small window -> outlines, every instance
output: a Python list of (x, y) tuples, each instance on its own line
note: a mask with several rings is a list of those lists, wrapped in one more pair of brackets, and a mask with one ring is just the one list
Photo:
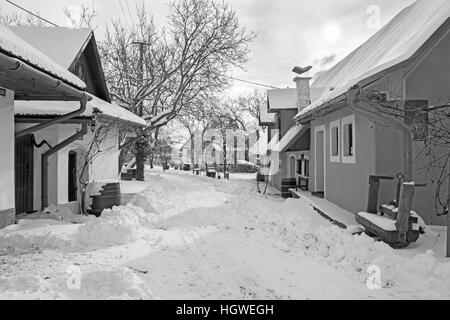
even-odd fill
[(342, 119), (342, 141), (343, 139), (342, 148), (342, 156), (343, 154), (342, 161), (345, 163), (355, 163), (355, 116), (351, 116), (346, 118)]
[(302, 175), (303, 171), (302, 169), (303, 163), (304, 162), (300, 159), (298, 159), (297, 162), (297, 173), (298, 175)]
[(351, 124), (347, 124), (345, 125), (344, 126), (344, 156), (353, 156), (353, 139), (352, 135), (353, 131), (353, 125)]
[(340, 122), (339, 120), (330, 123), (330, 161), (333, 162), (340, 162)]
[(86, 71), (84, 62), (80, 61), (78, 61), (75, 66), (75, 72), (76, 76), (80, 78), (81, 80), (86, 81)]

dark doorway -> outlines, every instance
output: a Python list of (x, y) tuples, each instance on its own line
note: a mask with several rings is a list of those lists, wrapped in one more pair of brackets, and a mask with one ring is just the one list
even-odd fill
[(69, 202), (77, 201), (78, 190), (77, 185), (78, 187), (77, 170), (77, 153), (73, 151), (71, 151), (70, 150), (68, 159), (69, 163), (68, 168), (68, 198)]
[(27, 135), (16, 140), (15, 145), (15, 205), (17, 214), (29, 212), (33, 211), (34, 176), (34, 144), (32, 135)]

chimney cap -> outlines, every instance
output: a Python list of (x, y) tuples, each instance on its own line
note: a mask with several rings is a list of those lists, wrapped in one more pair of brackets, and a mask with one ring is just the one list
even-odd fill
[(301, 75), (311, 70), (313, 66), (301, 67), (295, 66), (297, 67), (294, 67), (292, 71), (297, 74)]

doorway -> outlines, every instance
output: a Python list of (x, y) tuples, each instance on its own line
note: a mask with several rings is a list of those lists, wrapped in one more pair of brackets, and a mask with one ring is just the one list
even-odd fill
[(34, 210), (33, 205), (34, 199), (33, 195), (34, 191), (34, 142), (32, 135), (27, 135), (16, 140), (15, 145), (15, 206), (17, 214), (31, 212)]
[(68, 201), (70, 202), (77, 201), (78, 199), (78, 188), (77, 167), (77, 153), (73, 151), (69, 151), (68, 162), (69, 160), (68, 169)]
[(290, 158), (289, 165), (289, 178), (295, 178), (296, 176), (296, 161), (295, 157), (291, 156)]
[(325, 163), (326, 165), (325, 158), (325, 127), (317, 127), (315, 134), (315, 191), (318, 193), (325, 193)]

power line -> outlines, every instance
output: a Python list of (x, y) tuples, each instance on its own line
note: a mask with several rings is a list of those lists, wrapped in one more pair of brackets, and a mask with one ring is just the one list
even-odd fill
[(275, 89), (279, 89), (280, 88), (270, 85), (268, 85), (255, 82), (241, 79), (229, 76), (223, 75), (218, 75), (220, 76), (231, 79), (237, 81), (254, 85), (263, 87)]
[(58, 27), (60, 26), (56, 24), (28, 10), (9, 0), (6, 0), (7, 2), (16, 7), (39, 19), (40, 19), (56, 27)]

